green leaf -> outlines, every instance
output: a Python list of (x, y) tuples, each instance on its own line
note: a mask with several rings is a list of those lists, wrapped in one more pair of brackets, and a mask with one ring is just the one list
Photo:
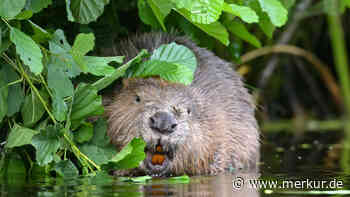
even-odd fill
[(64, 97), (72, 96), (74, 92), (74, 88), (72, 83), (67, 74), (63, 72), (64, 64), (61, 60), (60, 62), (57, 58), (52, 58), (48, 65), (48, 72), (47, 77), (48, 87), (50, 88), (54, 95), (58, 96), (60, 98), (66, 98)]
[(161, 26), (164, 32), (165, 30), (166, 32), (166, 26), (165, 28), (164, 21), (165, 17), (169, 14), (172, 8), (174, 7), (172, 3), (166, 0), (147, 0), (148, 4), (152, 10), (156, 18)]
[(83, 56), (94, 48), (95, 37), (93, 33), (87, 33), (89, 34), (81, 33), (80, 34), (79, 33), (75, 39), (74, 43), (72, 47), (72, 52), (74, 55)]
[(166, 44), (162, 45), (154, 51), (150, 59), (153, 60), (157, 60), (164, 61), (175, 64), (179, 65), (183, 65), (190, 69), (193, 72), (195, 72), (197, 66), (197, 62), (195, 54), (188, 48), (182, 45), (179, 45), (175, 43), (169, 43), (171, 44)]
[(28, 21), (31, 25), (33, 29), (34, 33), (34, 35), (32, 37), (33, 40), (39, 43), (44, 43), (51, 39), (52, 37), (52, 35), (45, 30), (43, 29), (39, 26), (32, 22), (33, 21), (28, 20)]
[(283, 6), (279, 0), (258, 0), (263, 11), (266, 12), (271, 20), (271, 21), (275, 26), (280, 27), (284, 25), (285, 24), (287, 20), (288, 12)]
[(38, 45), (28, 36), (19, 30), (13, 27), (12, 26), (10, 33), (10, 37), (11, 41), (15, 44), (16, 48), (16, 52), (20, 55), (21, 60), (27, 65), (28, 65), (30, 69), (34, 74), (38, 74), (42, 72), (43, 68), (42, 59), (43, 56), (41, 51)]
[(183, 65), (178, 65), (169, 63), (164, 61), (154, 60), (150, 60), (141, 64), (138, 69), (133, 76), (134, 77), (141, 77), (160, 76), (162, 79), (176, 83), (181, 83), (185, 85), (189, 85), (193, 81), (194, 73), (187, 67)]
[[(0, 123), (1, 123), (3, 118), (4, 118), (7, 113), (8, 109), (8, 104), (7, 102), (8, 98), (8, 94), (7, 77), (7, 73), (6, 73), (4, 68), (3, 67), (0, 71)], [(8, 66), (7, 64), (6, 66)]]
[(75, 40), (72, 48), (71, 51), (73, 58), (82, 70), (86, 72), (87, 71), (86, 64), (83, 57), (84, 57), (84, 55), (94, 48), (94, 42), (95, 38), (93, 34), (91, 33), (87, 34), (81, 33), (79, 33)]
[(74, 140), (78, 142), (78, 143), (82, 143), (90, 141), (92, 138), (94, 133), (93, 129), (93, 125), (90, 123), (86, 123), (82, 125), (78, 130), (74, 132)]
[(45, 129), (47, 130), (42, 130), (40, 134), (35, 135), (32, 139), (32, 145), (35, 147), (36, 151), (36, 159), (37, 163), (41, 166), (45, 165), (49, 163), (53, 160), (54, 156), (54, 155), (58, 150), (60, 146), (60, 142), (58, 137), (58, 129), (51, 125), (50, 125)]
[(67, 41), (65, 37), (64, 32), (59, 29), (54, 32), (52, 39), (49, 42), (49, 44), (50, 52), (55, 54), (50, 57), (56, 59), (52, 61), (57, 61), (62, 63), (62, 68), (63, 70), (70, 78), (78, 76), (81, 72), (81, 70), (77, 64), (74, 60), (70, 51), (71, 51), (71, 47)]
[(81, 146), (79, 146), (80, 150), (85, 154), (98, 165), (105, 164), (112, 158), (112, 156), (116, 154), (116, 149), (113, 145), (109, 143), (110, 141), (108, 136), (107, 135), (107, 124), (105, 120), (101, 119), (99, 119), (96, 123), (94, 129), (94, 135), (89, 143), (86, 143)]
[(192, 81), (194, 77), (194, 73), (197, 65), (196, 58), (193, 52), (185, 46), (179, 45), (175, 43), (168, 44), (163, 45), (154, 51), (149, 61), (142, 63), (138, 68), (133, 75), (133, 77), (138, 77), (159, 76), (163, 79), (173, 82), (178, 83), (182, 83), (188, 86)]
[(26, 1), (27, 0), (15, 0), (17, 1), (11, 0), (1, 0), (0, 5), (0, 16), (6, 18), (10, 19), (14, 17), (18, 14), (20, 13), (20, 11), (24, 8)]
[(143, 140), (138, 138), (134, 138), (127, 146), (131, 146), (132, 148), (132, 150), (130, 154), (128, 154), (125, 156), (120, 160), (116, 162), (114, 166), (118, 169), (129, 169), (138, 167), (143, 160), (144, 160), (146, 156), (144, 150), (146, 144)]
[(118, 177), (118, 181), (128, 182), (143, 183), (147, 182), (147, 181), (152, 179), (152, 177), (147, 175), (148, 176), (132, 177)]
[(175, 7), (179, 9), (181, 8), (185, 8), (190, 10), (191, 9), (194, 2), (193, 0), (170, 0), (177, 6)]
[(342, 13), (347, 9), (345, 8), (350, 8), (350, 0), (341, 0), (340, 3), (340, 10)]
[[(224, 0), (211, 0), (209, 1), (203, 0), (192, 1), (192, 5), (189, 10), (190, 14), (191, 21), (201, 24), (209, 24), (214, 22), (217, 21), (222, 11)], [(189, 9), (187, 8), (185, 7), (185, 9)]]
[(259, 22), (259, 18), (255, 12), (255, 11), (250, 8), (245, 6), (241, 6), (234, 4), (230, 4), (224, 3), (224, 8), (223, 6), (224, 11), (228, 12), (232, 14), (241, 18), (244, 22), (249, 23), (254, 23)]
[(273, 36), (274, 30), (275, 32), (275, 27), (272, 23), (267, 13), (263, 12), (263, 11), (259, 4), (258, 0), (252, 0), (248, 2), (248, 5), (256, 12), (259, 17), (259, 25), (262, 30), (265, 34), (266, 35), (270, 38), (274, 37)]
[(57, 121), (62, 121), (66, 120), (66, 116), (68, 112), (68, 107), (63, 98), (56, 96), (58, 95), (53, 95), (55, 96), (52, 99), (52, 112), (54, 116)]
[(249, 43), (255, 46), (256, 47), (260, 48), (261, 46), (261, 44), (259, 40), (253, 34), (249, 33), (245, 26), (241, 23), (237, 21), (231, 21), (227, 23), (226, 22), (226, 26), (230, 32), (231, 32), (236, 36)]
[(68, 111), (68, 107), (65, 102), (64, 99), (66, 97), (72, 96), (74, 92), (74, 88), (72, 83), (70, 79), (69, 78), (69, 74), (65, 72), (64, 71), (65, 66), (61, 60), (60, 62), (58, 58), (50, 58), (50, 60), (48, 66), (48, 71), (47, 78), (48, 86), (52, 92), (53, 95), (52, 100), (53, 111), (52, 111), (55, 118), (59, 121), (63, 121), (66, 119), (66, 115)]
[(25, 96), (19, 80), (20, 80), (20, 77), (10, 65), (5, 65), (2, 72), (6, 73), (7, 79), (7, 83), (9, 83), (18, 82), (14, 84), (8, 86), (8, 91), (7, 104), (8, 102), (7, 116), (9, 117), (13, 115), (18, 112), (19, 112), (21, 106), (24, 100), (24, 96)]
[(38, 13), (39, 12), (43, 9), (48, 7), (48, 6), (52, 4), (52, 0), (27, 0), (26, 10), (27, 9), (33, 11), (34, 13)]
[(126, 157), (127, 155), (131, 154), (133, 150), (133, 145), (132, 147), (131, 143), (127, 144), (120, 152), (113, 157), (112, 156), (111, 162), (115, 162), (116, 163), (120, 161)]
[(96, 76), (110, 76), (117, 70), (113, 67), (108, 65), (111, 61), (112, 62), (122, 63), (123, 59), (123, 56), (107, 57), (100, 57), (90, 56), (86, 56), (84, 57), (84, 61), (85, 63), (87, 68), (87, 72), (88, 72)]
[(183, 9), (177, 9), (178, 13), (179, 13), (183, 16), (194, 25), (209, 35), (220, 41), (222, 43), (227, 46), (229, 43), (229, 35), (225, 28), (221, 23), (217, 21), (209, 24), (202, 24), (191, 21), (190, 14), (187, 10)]
[(102, 103), (102, 97), (99, 95), (97, 95), (97, 91), (93, 86), (81, 83), (77, 88), (74, 95), (74, 101), (71, 116), (71, 120), (81, 120), (91, 116), (100, 115), (104, 114), (104, 109)]
[[(296, 1), (297, 0), (281, 0), (282, 3), (287, 10), (288, 10), (294, 6)], [(347, 0), (345, 1), (350, 1), (348, 0)]]
[(79, 172), (76, 166), (69, 160), (64, 160), (54, 164), (53, 169), (59, 176), (64, 177), (74, 177), (79, 175)]
[(17, 147), (29, 144), (31, 144), (33, 136), (39, 133), (38, 131), (29, 129), (24, 127), (22, 127), (16, 124), (11, 130), (11, 131), (7, 139), (6, 148), (10, 148)]
[(190, 181), (190, 177), (188, 175), (185, 175), (176, 177), (171, 177), (167, 180), (169, 180), (169, 182), (174, 183), (178, 183), (176, 184), (181, 183), (189, 183)]
[(69, 20), (73, 22), (77, 22), (83, 24), (87, 24), (93, 21), (97, 21), (95, 20), (102, 14), (104, 10), (104, 6), (108, 4), (110, 0), (98, 0), (100, 1), (92, 0), (66, 0), (66, 4), (71, 8), (69, 8), (71, 12), (71, 17), (68, 17)]
[(139, 17), (143, 23), (150, 25), (155, 29), (159, 29), (161, 28), (159, 23), (153, 11), (149, 5), (146, 1), (147, 0), (138, 0), (138, 5), (137, 3), (138, 9), (138, 11)]
[(17, 20), (25, 20), (31, 18), (33, 16), (33, 12), (30, 10), (25, 10), (21, 12), (15, 17)]
[[(44, 114), (45, 113), (45, 109), (43, 105), (35, 93), (34, 95), (32, 91), (30, 94), (29, 94), (25, 97), (23, 106), (21, 109), (21, 116), (22, 114), (23, 122), (24, 126), (32, 127), (37, 121), (39, 121)], [(49, 97), (47, 93), (43, 91), (39, 91), (40, 94), (46, 103), (48, 103), (48, 97)]]

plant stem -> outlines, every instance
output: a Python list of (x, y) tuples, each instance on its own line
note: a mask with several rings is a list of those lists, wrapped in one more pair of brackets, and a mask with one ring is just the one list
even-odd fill
[(47, 105), (43, 98), (41, 96), (38, 90), (31, 81), (29, 77), (25, 71), (24, 70), (19, 60), (16, 62), (18, 62), (18, 66), (21, 71), (22, 76), (24, 77), (29, 84), (31, 88), (35, 93), (36, 94), (43, 105), (48, 114), (50, 118), (56, 126), (57, 122), (54, 117), (50, 110), (49, 110)]
[(117, 69), (109, 76), (104, 77), (100, 79), (91, 85), (94, 87), (99, 91), (103, 89), (112, 83), (117, 79), (123, 75), (127, 69), (128, 68), (136, 61), (138, 61), (140, 60), (148, 54), (147, 50), (143, 49), (137, 56), (128, 61), (128, 62)]
[(80, 157), (92, 164), (97, 170), (101, 170), (100, 166), (99, 166), (96, 164), (91, 160), (84, 154), (75, 146), (74, 142), (71, 141), (69, 137), (65, 134), (64, 133), (64, 137), (68, 142), (71, 146), (72, 149), (77, 156), (78, 157)]
[(341, 18), (339, 14), (339, 1), (331, 1), (331, 7), (332, 11), (328, 14), (328, 18), (329, 30), (331, 38), (334, 58), (337, 73), (339, 77), (342, 88), (342, 92), (344, 97), (345, 111), (344, 118), (345, 118), (344, 122), (345, 136), (344, 145), (343, 156), (341, 160), (341, 165), (345, 172), (350, 172), (350, 159), (349, 161), (350, 155), (350, 122), (348, 121), (350, 117), (350, 86), (348, 64), (348, 59), (347, 52), (345, 44), (346, 43), (344, 35), (344, 32), (342, 27)]

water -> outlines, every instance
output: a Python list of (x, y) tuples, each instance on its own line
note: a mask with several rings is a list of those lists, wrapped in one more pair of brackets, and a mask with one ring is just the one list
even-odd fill
[[(67, 196), (90, 197), (97, 196), (101, 197), (108, 196), (124, 196), (128, 197), (149, 196), (157, 197), (162, 196), (263, 196), (317, 196), (350, 195), (350, 190), (345, 189), (350, 187), (350, 176), (344, 174), (337, 166), (329, 166), (327, 159), (330, 155), (323, 150), (330, 150), (334, 146), (322, 144), (322, 148), (319, 148), (320, 143), (310, 143), (308, 146), (302, 143), (294, 146), (286, 147), (274, 144), (265, 144), (262, 149), (262, 157), (261, 172), (258, 174), (248, 174), (248, 173), (232, 175), (208, 176), (203, 176), (191, 177), (190, 182), (182, 181), (176, 181), (163, 178), (158, 178), (142, 183), (126, 182), (111, 176), (101, 175), (95, 177), (65, 178), (67, 179), (59, 178), (37, 177), (29, 179), (20, 175), (16, 176), (12, 176), (7, 179), (0, 182), (0, 196)], [(244, 185), (241, 184), (244, 178)]]

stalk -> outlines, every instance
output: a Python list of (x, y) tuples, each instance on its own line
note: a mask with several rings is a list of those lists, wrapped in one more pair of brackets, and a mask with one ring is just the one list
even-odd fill
[(339, 13), (339, 1), (327, 1), (332, 5), (328, 5), (331, 7), (331, 11), (328, 15), (328, 24), (333, 52), (334, 60), (336, 68), (337, 73), (340, 81), (342, 93), (344, 98), (344, 103), (345, 107), (344, 114), (344, 134), (345, 132), (344, 147), (343, 153), (341, 160), (341, 166), (345, 172), (350, 173), (349, 157), (350, 159), (350, 120), (349, 122), (350, 114), (350, 83), (349, 79), (348, 58), (347, 52), (345, 44), (346, 43), (343, 29), (341, 21), (341, 17)]

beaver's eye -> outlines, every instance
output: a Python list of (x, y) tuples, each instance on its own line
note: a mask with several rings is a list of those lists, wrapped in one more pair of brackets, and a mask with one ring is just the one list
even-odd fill
[(136, 94), (135, 100), (137, 103), (141, 102), (141, 98), (137, 95)]

